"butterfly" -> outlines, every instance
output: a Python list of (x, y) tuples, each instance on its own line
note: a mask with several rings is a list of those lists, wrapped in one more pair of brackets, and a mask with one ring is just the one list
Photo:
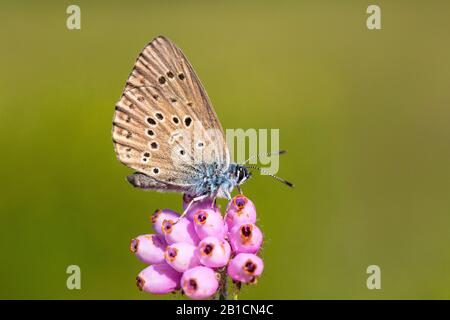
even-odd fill
[[(122, 95), (115, 107), (112, 134), (115, 152), (119, 161), (137, 171), (126, 178), (133, 186), (143, 189), (167, 192), (179, 192), (189, 196), (191, 200), (185, 211), (195, 202), (208, 198), (222, 198), (231, 199), (231, 193), (235, 187), (242, 194), (240, 186), (251, 177), (251, 169), (265, 170), (254, 166), (231, 163), (223, 129), (207, 94), (194, 70), (184, 54), (174, 43), (165, 37), (159, 36), (150, 42), (140, 53), (128, 78)], [(276, 179), (292, 187), (291, 183), (272, 175)]]

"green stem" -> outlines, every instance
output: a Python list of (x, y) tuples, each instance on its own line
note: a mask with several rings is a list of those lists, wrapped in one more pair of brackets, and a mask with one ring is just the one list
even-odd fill
[(225, 268), (219, 272), (220, 276), (219, 287), (217, 297), (216, 299), (219, 300), (228, 300), (228, 278), (226, 270), (226, 268)]

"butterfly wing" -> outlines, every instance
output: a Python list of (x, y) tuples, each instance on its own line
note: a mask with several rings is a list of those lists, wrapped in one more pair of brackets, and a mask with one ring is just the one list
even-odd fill
[(168, 186), (166, 189), (190, 189), (192, 178), (200, 174), (200, 164), (216, 163), (219, 168), (227, 168), (229, 164), (229, 154), (222, 127), (203, 87), (188, 60), (177, 46), (165, 37), (157, 37), (145, 47), (140, 54), (128, 79), (122, 95), (116, 106), (113, 122), (113, 140), (117, 157), (124, 164)]

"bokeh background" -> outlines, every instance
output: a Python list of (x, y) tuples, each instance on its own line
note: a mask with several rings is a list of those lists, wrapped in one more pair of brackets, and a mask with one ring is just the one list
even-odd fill
[[(113, 111), (138, 52), (154, 37), (161, 34), (169, 37), (183, 49), (202, 80), (225, 128), (280, 128), (280, 145), (290, 153), (281, 159), (280, 175), (297, 183), (293, 191), (267, 177), (256, 177), (246, 185), (245, 192), (256, 204), (266, 240), (262, 254), (267, 268), (257, 285), (243, 289), (241, 299), (392, 299), (396, 298), (439, 299), (450, 298), (450, 89), (449, 1), (376, 1), (382, 12), (382, 30), (370, 31), (366, 27), (368, 1), (252, 1), (2, 1), (0, 13), (0, 144), (1, 148), (0, 215), (0, 299), (176, 299), (180, 296), (154, 296), (137, 291), (134, 278), (144, 266), (129, 251), (130, 238), (150, 231), (149, 215), (159, 207), (181, 208), (181, 196), (137, 191), (127, 184), (124, 177), (132, 171), (116, 161), (110, 134)], [(366, 289), (366, 268), (373, 263), (382, 267), (382, 290)], [(81, 6), (81, 30), (66, 29), (66, 7), (72, 3)], [(66, 289), (66, 266), (73, 264), (81, 266), (81, 290)]]

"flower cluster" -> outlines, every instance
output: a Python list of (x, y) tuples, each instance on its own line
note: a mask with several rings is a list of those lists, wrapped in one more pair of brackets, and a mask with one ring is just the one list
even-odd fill
[[(238, 195), (231, 200), (227, 206), (224, 218), (218, 207), (209, 199), (195, 203), (190, 207), (185, 216), (181, 218), (177, 212), (167, 209), (156, 211), (152, 217), (155, 234), (142, 235), (131, 240), (130, 250), (143, 262), (150, 265), (139, 273), (137, 280), (138, 289), (155, 294), (163, 294), (173, 292), (180, 289), (189, 297), (193, 299), (204, 299), (213, 296), (218, 290), (220, 286), (220, 280), (226, 281), (227, 274), (235, 283), (254, 283), (261, 274), (264, 268), (263, 261), (256, 254), (261, 247), (263, 240), (263, 235), (261, 231), (256, 225), (256, 212), (254, 204), (246, 197), (242, 195)], [(183, 210), (191, 200), (186, 194), (183, 198)]]

